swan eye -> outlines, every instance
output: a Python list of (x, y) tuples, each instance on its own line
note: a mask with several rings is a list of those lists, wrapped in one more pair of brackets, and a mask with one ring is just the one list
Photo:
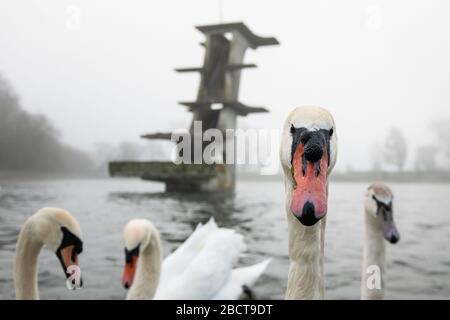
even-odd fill
[(133, 257), (139, 257), (140, 244), (137, 244), (139, 245), (135, 248), (131, 250), (129, 250), (125, 248), (125, 255), (126, 263), (131, 263)]
[(375, 195), (372, 195), (372, 199), (376, 202), (377, 206), (380, 206), (382, 204), (377, 198)]
[(294, 134), (296, 130), (294, 126), (292, 125), (291, 124), (290, 133), (293, 134)]
[(332, 127), (329, 131), (329, 137), (331, 138), (334, 132), (334, 131)]

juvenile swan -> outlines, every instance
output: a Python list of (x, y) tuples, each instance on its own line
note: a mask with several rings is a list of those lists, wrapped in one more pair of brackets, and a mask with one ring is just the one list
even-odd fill
[(368, 187), (365, 199), (365, 236), (362, 273), (361, 294), (361, 299), (383, 299), (384, 294), (385, 261), (385, 246), (384, 239), (395, 245), (399, 240), (400, 236), (394, 221), (393, 210), (393, 194), (391, 190), (387, 185), (380, 183), (375, 183)]

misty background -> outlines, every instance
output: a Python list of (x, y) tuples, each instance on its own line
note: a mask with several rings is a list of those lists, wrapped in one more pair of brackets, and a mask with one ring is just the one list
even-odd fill
[[(238, 127), (280, 131), (288, 113), (300, 104), (325, 106), (335, 117), (339, 142), (339, 155), (330, 190), (326, 243), (326, 297), (333, 299), (359, 299), (362, 252), (364, 245), (364, 196), (370, 180), (387, 181), (395, 194), (395, 220), (402, 239), (396, 246), (387, 245), (386, 299), (441, 299), (450, 297), (450, 257), (447, 243), (450, 233), (450, 110), (450, 2), (442, 0), (339, 0), (272, 0), (133, 0), (0, 0), (0, 299), (14, 299), (14, 270), (17, 237), (24, 221), (38, 208), (49, 206), (65, 208), (75, 215), (83, 228), (83, 240), (87, 247), (81, 259), (85, 289), (74, 291), (66, 290), (64, 276), (53, 252), (45, 249), (40, 257), (39, 285), (42, 299), (121, 299), (126, 295), (120, 280), (123, 264), (123, 242), (120, 235), (126, 222), (135, 217), (151, 220), (160, 229), (164, 255), (172, 252), (192, 233), (196, 225), (214, 217), (219, 226), (232, 229), (245, 236), (248, 251), (239, 259), (239, 266), (251, 265), (270, 257), (272, 262), (254, 289), (256, 296), (265, 299), (282, 299), (285, 295), (289, 262), (285, 214), (286, 200), (281, 175), (259, 176), (259, 168), (251, 165), (240, 167), (235, 192), (197, 193), (166, 192), (162, 183), (132, 179), (96, 179), (107, 176), (107, 163), (112, 160), (168, 160), (171, 142), (143, 140), (140, 135), (155, 132), (166, 132), (190, 126), (191, 114), (176, 102), (195, 100), (199, 82), (199, 74), (176, 74), (174, 68), (202, 66), (204, 56), (203, 35), (193, 26), (243, 21), (256, 35), (277, 37), (281, 44), (247, 52), (244, 63), (255, 63), (259, 68), (242, 70), (240, 101), (251, 106), (266, 106), (271, 112), (238, 119)], [(278, 156), (279, 146), (272, 147)], [(256, 150), (246, 149), (247, 156)]]
[[(70, 174), (83, 173), (104, 173), (108, 160), (161, 160), (169, 158), (169, 143), (141, 141), (140, 134), (189, 127), (190, 115), (177, 101), (196, 99), (198, 75), (177, 74), (172, 70), (177, 67), (200, 66), (203, 61), (202, 34), (193, 28), (197, 25), (243, 21), (258, 35), (278, 37), (282, 45), (247, 52), (246, 62), (258, 64), (259, 69), (243, 71), (240, 100), (246, 104), (267, 106), (271, 113), (250, 116), (240, 120), (240, 127), (280, 129), (288, 111), (299, 105), (320, 105), (329, 109), (335, 117), (340, 147), (337, 170), (450, 170), (450, 18), (450, 4), (445, 1), (263, 1), (207, 0), (150, 2), (146, 1), (119, 1), (3, 0), (0, 6), (0, 171), (49, 172)], [(78, 12), (80, 20), (74, 24), (74, 15)]]

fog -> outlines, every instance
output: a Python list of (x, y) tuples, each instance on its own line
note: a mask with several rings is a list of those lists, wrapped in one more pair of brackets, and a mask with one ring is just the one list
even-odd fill
[(41, 115), (33, 115), (22, 109), (19, 99), (14, 93), (8, 83), (0, 77), (0, 171), (8, 171), (26, 173), (42, 173), (46, 174), (50, 173), (63, 174), (67, 175), (85, 173), (92, 169), (91, 161), (88, 155), (60, 142), (58, 132), (45, 116)]
[[(407, 155), (402, 169), (419, 168), (424, 161), (420, 160), (426, 150), (442, 151), (441, 128), (446, 128), (450, 117), (450, 35), (449, 2), (436, 0), (432, 1), (301, 1), (223, 0), (219, 11), (219, 1), (203, 0), (133, 1), (63, 0), (2, 0), (0, 4), (0, 72), (11, 84), (20, 97), (20, 106), (28, 112), (45, 115), (47, 120), (38, 123), (27, 113), (22, 113), (20, 143), (27, 147), (26, 138), (36, 130), (51, 144), (33, 145), (34, 151), (42, 155), (45, 148), (69, 148), (62, 143), (93, 154), (100, 144), (118, 147), (124, 140), (140, 144), (139, 135), (150, 132), (171, 130), (189, 125), (190, 114), (176, 102), (195, 99), (199, 76), (174, 73), (173, 68), (199, 66), (203, 60), (202, 36), (193, 26), (220, 22), (220, 14), (224, 22), (243, 21), (258, 35), (278, 37), (282, 45), (247, 52), (246, 62), (258, 64), (258, 69), (243, 70), (240, 99), (246, 104), (267, 107), (271, 113), (251, 116), (242, 120), (247, 127), (266, 128), (280, 128), (289, 110), (301, 104), (326, 106), (335, 117), (339, 139), (338, 169), (364, 170), (372, 168), (379, 162), (388, 169), (395, 166), (385, 165), (386, 137), (393, 127), (402, 133), (407, 143)], [(449, 155), (443, 152), (428, 166), (445, 166)], [(79, 26), (70, 23), (74, 7), (80, 12)], [(2, 112), (0, 122), (4, 131), (5, 118)], [(2, 137), (2, 143), (18, 143)], [(77, 156), (84, 157), (84, 153), (72, 150)]]
[(130, 160), (146, 159), (151, 160), (160, 160), (168, 158), (161, 143), (156, 142), (150, 143), (138, 143), (126, 141), (117, 144), (97, 143), (92, 153), (72, 147), (60, 140), (60, 132), (50, 120), (44, 115), (31, 113), (23, 109), (19, 97), (6, 79), (0, 75), (0, 173), (4, 174), (8, 172), (27, 176), (31, 174), (43, 176), (54, 175), (62, 176), (73, 175), (101, 175), (106, 173), (107, 163), (113, 159)]

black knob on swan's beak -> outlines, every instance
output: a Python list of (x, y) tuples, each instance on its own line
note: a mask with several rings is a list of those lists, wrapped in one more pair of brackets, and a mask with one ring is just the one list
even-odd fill
[(320, 141), (314, 141), (317, 139), (310, 139), (306, 144), (304, 149), (305, 155), (306, 160), (310, 162), (314, 163), (318, 161), (322, 158), (323, 154), (323, 149), (320, 143)]
[(389, 240), (390, 243), (394, 244), (398, 242), (399, 241), (399, 237), (397, 235), (393, 234), (393, 236), (392, 234)]

